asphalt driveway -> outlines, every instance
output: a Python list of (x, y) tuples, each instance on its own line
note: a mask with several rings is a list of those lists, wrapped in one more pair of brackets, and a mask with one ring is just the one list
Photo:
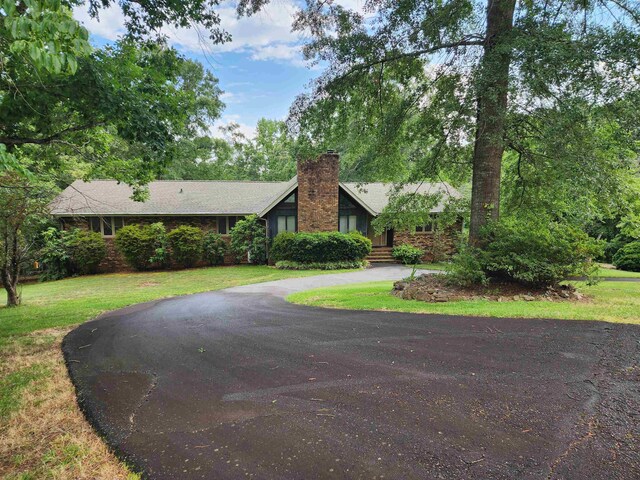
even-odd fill
[(151, 478), (266, 479), (444, 479), (497, 478), (640, 479), (640, 328), (595, 322), (478, 318), (319, 309), (288, 304), (282, 298), (286, 293), (331, 283), (399, 278), (407, 273), (396, 266), (352, 274), (280, 281), (147, 303), (112, 312), (78, 327), (66, 337), (63, 349), (80, 404), (90, 421), (120, 455)]

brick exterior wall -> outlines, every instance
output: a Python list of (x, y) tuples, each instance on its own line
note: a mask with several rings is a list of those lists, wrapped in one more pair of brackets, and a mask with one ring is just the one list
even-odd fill
[(298, 231), (307, 232), (338, 231), (339, 169), (339, 154), (328, 153), (322, 155), (315, 159), (299, 161), (297, 166), (298, 194)]
[(433, 233), (435, 232), (394, 232), (393, 246), (398, 246), (404, 244), (409, 244), (424, 250), (425, 253), (421, 259), (425, 262), (441, 261), (441, 255), (449, 256), (455, 252), (456, 236), (454, 233), (450, 232)]
[[(144, 225), (158, 222), (162, 222), (165, 226), (168, 232), (173, 229), (181, 225), (189, 225), (198, 227), (207, 232), (217, 232), (217, 217), (195, 216), (166, 216), (168, 217), (156, 216), (152, 217), (146, 216), (138, 217), (125, 217), (125, 225)], [(98, 271), (102, 273), (132, 271), (131, 267), (128, 265), (123, 257), (118, 251), (115, 245), (115, 237), (103, 237), (106, 243), (107, 253), (104, 259), (98, 266)], [(86, 230), (90, 228), (87, 218), (79, 217), (74, 218), (64, 218), (64, 225), (66, 229), (73, 228), (78, 228)], [(232, 254), (226, 253), (224, 260), (224, 264), (234, 264), (234, 257)], [(231, 238), (226, 235), (222, 237), (229, 243)], [(207, 265), (203, 262), (196, 266), (204, 266)]]

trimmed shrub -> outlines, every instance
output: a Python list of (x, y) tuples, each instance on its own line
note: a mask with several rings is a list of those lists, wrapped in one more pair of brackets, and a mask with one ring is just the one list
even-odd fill
[(367, 262), (363, 261), (351, 261), (329, 262), (318, 262), (304, 263), (289, 261), (278, 261), (275, 265), (277, 269), (290, 270), (310, 270), (314, 269), (323, 270), (356, 269), (366, 267)]
[(250, 215), (241, 220), (238, 220), (229, 233), (231, 238), (230, 249), (234, 253), (236, 262), (241, 262), (246, 255), (248, 258), (249, 263), (258, 264), (265, 264), (267, 259), (266, 254), (266, 231), (265, 227), (256, 215)]
[(640, 240), (628, 243), (618, 250), (618, 251), (613, 257), (613, 263), (618, 269), (628, 271), (640, 272)]
[(392, 249), (392, 254), (393, 258), (402, 263), (406, 265), (414, 265), (420, 262), (421, 259), (425, 252), (421, 249), (409, 244), (403, 244)]
[(117, 249), (123, 256), (128, 264), (133, 268), (137, 270), (145, 270), (166, 267), (169, 261), (169, 252), (166, 231), (163, 223), (160, 222), (148, 225), (128, 225), (122, 228), (117, 231), (115, 241)]
[(224, 261), (224, 256), (228, 249), (228, 245), (221, 235), (212, 232), (205, 235), (203, 241), (203, 260), (210, 265), (221, 265)]
[(66, 240), (70, 263), (70, 267), (72, 274), (84, 274), (95, 273), (100, 262), (105, 258), (107, 251), (105, 242), (103, 238), (99, 233), (95, 232), (77, 229), (72, 229), (69, 233)]
[(351, 261), (362, 261), (371, 251), (371, 240), (356, 232), (345, 234), (337, 232), (305, 233), (296, 233), (284, 232), (277, 235), (273, 243), (271, 251), (271, 257), (273, 261), (290, 261), (304, 264)]
[(38, 255), (42, 264), (43, 272), (40, 277), (41, 280), (55, 280), (74, 275), (95, 273), (99, 264), (106, 257), (106, 243), (100, 234), (75, 228), (67, 231), (49, 227), (43, 234), (44, 244)]
[(186, 268), (194, 265), (202, 258), (204, 234), (201, 229), (193, 226), (186, 225), (182, 225), (169, 232), (167, 236), (171, 252), (172, 259), (179, 265)]
[(488, 225), (483, 232), (483, 249), (466, 247), (454, 257), (448, 269), (448, 277), (451, 282), (460, 285), (480, 284), (485, 283), (487, 278), (500, 279), (537, 287), (553, 286), (573, 275), (592, 277), (598, 271), (598, 265), (592, 260), (602, 254), (604, 242), (595, 240), (576, 228), (558, 223), (543, 224), (511, 220), (505, 220), (498, 224)]

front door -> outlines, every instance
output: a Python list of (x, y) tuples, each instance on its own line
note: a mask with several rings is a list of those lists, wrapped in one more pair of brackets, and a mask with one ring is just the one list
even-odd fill
[(375, 233), (372, 228), (370, 231), (370, 238), (372, 242), (372, 246), (375, 247), (380, 247), (387, 246), (387, 241), (388, 231), (386, 230), (379, 235), (375, 235)]

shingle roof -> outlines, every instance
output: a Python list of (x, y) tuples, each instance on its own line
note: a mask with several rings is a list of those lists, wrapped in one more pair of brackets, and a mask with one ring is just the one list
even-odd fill
[[(393, 188), (393, 184), (373, 182), (371, 183), (360, 183), (346, 182), (341, 184), (346, 190), (366, 207), (375, 215), (379, 214), (388, 203), (390, 194)], [(441, 212), (444, 206), (444, 201), (447, 197), (460, 198), (461, 194), (454, 188), (446, 182), (432, 183), (423, 182), (404, 185), (401, 190), (402, 193), (413, 193), (426, 194), (443, 193), (443, 200), (431, 212)]]
[(56, 215), (181, 215), (249, 214), (260, 212), (272, 199), (283, 191), (289, 182), (221, 181), (154, 181), (149, 184), (149, 199), (144, 202), (137, 202), (131, 199), (132, 191), (131, 187), (112, 180), (99, 180), (88, 182), (77, 180), (60, 194), (51, 205), (51, 214)]
[[(131, 200), (132, 188), (112, 180), (97, 180), (89, 182), (78, 180), (64, 190), (51, 204), (51, 214), (59, 216), (109, 215), (230, 215), (263, 214), (277, 203), (284, 195), (297, 185), (297, 178), (293, 177), (289, 182), (240, 181), (154, 181), (149, 184), (149, 199), (143, 203)], [(372, 214), (378, 215), (388, 203), (388, 198), (393, 185), (384, 183), (341, 183), (340, 185)], [(403, 188), (403, 192), (431, 193), (441, 192), (456, 199), (460, 196), (459, 192), (446, 183), (434, 183), (407, 184)], [(441, 211), (443, 202), (432, 211)]]

